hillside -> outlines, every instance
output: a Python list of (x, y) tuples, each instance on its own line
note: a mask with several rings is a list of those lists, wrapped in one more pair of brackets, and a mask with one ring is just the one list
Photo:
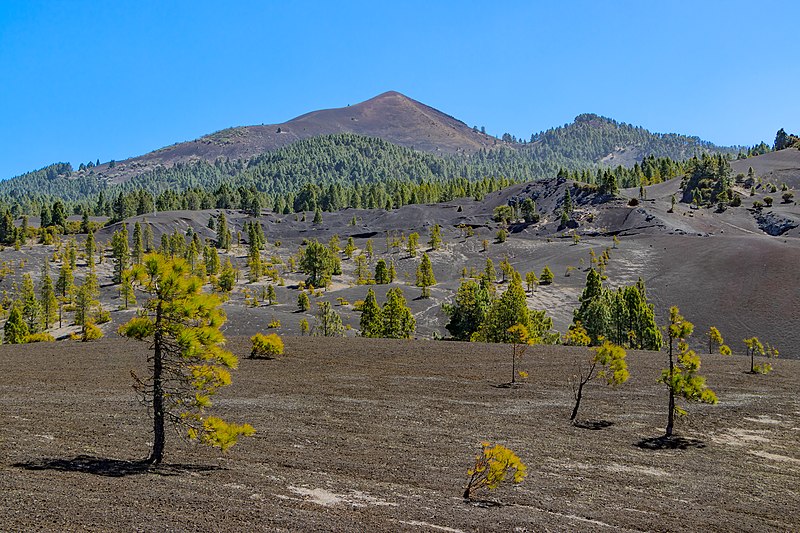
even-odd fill
[(363, 136), (376, 137), (397, 145), (422, 151), (443, 154), (470, 153), (495, 146), (499, 143), (495, 138), (475, 131), (464, 123), (444, 113), (394, 91), (390, 91), (363, 102), (351, 106), (310, 112), (283, 123), (277, 124), (237, 127), (222, 130), (195, 140), (168, 146), (147, 154), (116, 163), (112, 169), (107, 162), (95, 168), (95, 174), (116, 184), (159, 166), (167, 167), (200, 160), (212, 163), (217, 159), (243, 160), (287, 146), (300, 140), (338, 133), (352, 133)]
[[(523, 181), (553, 176), (561, 167), (574, 170), (603, 166), (631, 165), (649, 155), (669, 157), (680, 161), (701, 152), (736, 153), (736, 149), (715, 146), (696, 137), (673, 134), (655, 134), (643, 129), (592, 114), (579, 115), (574, 122), (533, 135), (530, 142), (520, 142), (504, 134), (505, 141), (483, 134), (451, 116), (395, 92), (388, 92), (354, 106), (311, 112), (281, 124), (231, 128), (123, 161), (83, 165), (77, 171), (63, 163), (0, 182), (0, 201), (10, 206), (20, 204), (23, 210), (56, 198), (73, 202), (94, 202), (101, 190), (108, 196), (137, 186), (153, 193), (167, 189), (182, 191), (192, 188), (208, 189), (224, 182), (231, 187), (252, 186), (261, 191), (297, 192), (305, 180), (336, 182), (329, 171), (358, 158), (361, 174), (372, 171), (370, 159), (390, 159), (399, 147), (420, 154), (415, 164), (393, 169), (390, 177), (377, 171), (366, 180), (380, 182), (390, 179), (418, 182), (431, 174), (444, 181), (467, 177), (475, 179), (491, 176)], [(355, 139), (361, 153), (326, 156), (329, 160), (321, 173), (309, 175), (307, 161), (315, 152), (323, 151), (330, 137)], [(435, 170), (431, 172), (415, 172), (422, 167)], [(406, 161), (415, 158), (404, 154)], [(298, 165), (292, 161), (305, 160)]]

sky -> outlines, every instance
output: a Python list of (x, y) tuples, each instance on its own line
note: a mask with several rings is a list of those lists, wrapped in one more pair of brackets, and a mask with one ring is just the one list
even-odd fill
[(393, 89), (497, 136), (507, 132), (521, 138), (571, 121), (580, 113), (594, 113), (656, 131), (690, 134), (721, 145), (753, 145), (763, 140), (771, 144), (778, 128), (800, 132), (800, 107), (797, 103), (800, 69), (794, 45), (800, 12), (798, 2), (622, 2), (517, 2), (417, 2), (139, 1), (135, 2), (4, 0), (0, 3), (0, 180), (54, 163), (120, 160), (232, 126), (282, 122), (306, 112), (356, 103)]

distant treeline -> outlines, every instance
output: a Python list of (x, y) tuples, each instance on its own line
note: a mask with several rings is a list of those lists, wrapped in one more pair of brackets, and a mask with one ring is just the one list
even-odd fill
[(481, 150), (471, 155), (442, 156), (401, 147), (380, 139), (344, 133), (310, 138), (248, 160), (219, 159), (212, 163), (201, 161), (148, 170), (121, 184), (112, 184), (94, 172), (97, 165), (87, 164), (76, 173), (68, 163), (59, 163), (0, 183), (0, 207), (16, 216), (21, 214), (36, 215), (59, 199), (68, 213), (88, 213), (116, 218), (157, 210), (219, 208), (254, 209), (261, 206), (281, 212), (321, 209), (327, 212), (345, 207), (396, 208), (406, 204), (439, 202), (466, 196), (477, 198), (510, 184), (550, 177), (562, 170), (587, 182), (597, 182), (597, 176), (611, 169), (603, 169), (596, 162), (622, 147), (641, 153), (646, 159), (632, 169), (615, 168), (618, 185), (624, 187), (657, 182), (680, 171), (682, 160), (705, 153), (718, 153), (730, 157), (745, 157), (755, 149), (720, 148), (693, 137), (670, 134), (659, 134), (594, 115), (580, 115), (574, 123), (533, 135), (530, 143)]

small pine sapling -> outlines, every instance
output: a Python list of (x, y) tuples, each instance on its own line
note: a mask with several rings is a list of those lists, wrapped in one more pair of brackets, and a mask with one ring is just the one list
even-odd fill
[(482, 490), (493, 490), (510, 477), (510, 481), (517, 484), (523, 481), (527, 474), (527, 467), (513, 451), (499, 444), (493, 446), (488, 442), (481, 442), (482, 450), (476, 455), (474, 466), (467, 471), (470, 478), (463, 494), (464, 500), (471, 500), (476, 493)]
[(278, 335), (273, 333), (266, 335), (259, 333), (251, 337), (252, 347), (250, 358), (265, 358), (270, 359), (284, 353), (284, 344), (282, 340)]
[(530, 337), (529, 331), (525, 325), (518, 323), (508, 328), (509, 340), (508, 342), (512, 344), (512, 384), (516, 383), (516, 377), (517, 373), (516, 368), (516, 364), (517, 358), (522, 356), (533, 341)]
[(682, 416), (686, 414), (685, 410), (675, 405), (675, 397), (678, 396), (688, 401), (697, 401), (710, 404), (716, 404), (718, 400), (716, 394), (705, 384), (705, 378), (698, 374), (701, 364), (700, 357), (688, 347), (687, 339), (693, 332), (694, 325), (683, 318), (677, 307), (673, 306), (670, 310), (670, 322), (666, 329), (669, 339), (669, 367), (663, 370), (658, 382), (665, 384), (669, 391), (668, 421), (666, 429), (665, 437), (670, 438), (673, 432), (675, 414)]
[(605, 341), (602, 345), (593, 349), (593, 356), (585, 363), (576, 361), (576, 371), (571, 380), (575, 404), (570, 419), (573, 423), (577, 416), (585, 385), (595, 378), (601, 379), (607, 386), (616, 387), (628, 381), (629, 375), (625, 359), (626, 353), (622, 347)]

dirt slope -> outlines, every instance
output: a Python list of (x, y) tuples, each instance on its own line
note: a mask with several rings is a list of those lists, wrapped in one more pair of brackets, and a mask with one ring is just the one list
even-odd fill
[[(800, 452), (797, 447), (800, 361), (779, 361), (770, 376), (744, 374), (744, 358), (704, 357), (702, 369), (721, 400), (717, 406), (688, 406), (689, 417), (678, 420), (676, 450), (652, 440), (664, 431), (666, 395), (656, 378), (665, 362), (663, 353), (629, 353), (631, 380), (617, 391), (589, 385), (579, 418), (584, 428), (567, 424), (572, 400), (567, 380), (573, 359), (587, 354), (581, 349), (533, 346), (519, 363), (531, 376), (520, 388), (500, 388), (510, 373), (509, 346), (475, 344), (339, 339), (288, 338), (286, 357), (271, 361), (242, 360), (230, 386), (215, 401), (215, 415), (253, 424), (259, 433), (225, 454), (184, 444), (170, 431), (165, 467), (148, 474), (134, 460), (147, 456), (150, 418), (135, 400), (128, 370), (142, 371), (147, 352), (145, 343), (117, 340), (37, 346), (0, 346), (4, 377), (0, 387), (0, 521), (3, 530), (74, 531), (258, 531), (653, 531), (791, 531), (800, 521)], [(465, 503), (461, 498), (470, 462), (482, 439), (511, 447), (529, 465), (528, 478), (520, 486), (501, 487), (482, 503)], [(247, 351), (247, 341), (234, 338), (229, 346), (242, 357)]]

